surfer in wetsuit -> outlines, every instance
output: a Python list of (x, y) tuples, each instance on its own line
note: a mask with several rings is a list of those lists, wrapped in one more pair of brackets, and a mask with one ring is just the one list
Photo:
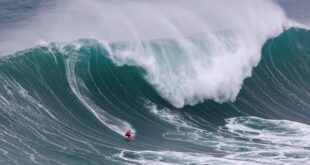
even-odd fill
[(130, 131), (132, 130), (128, 130), (125, 135), (129, 140), (131, 138), (131, 134), (134, 134)]

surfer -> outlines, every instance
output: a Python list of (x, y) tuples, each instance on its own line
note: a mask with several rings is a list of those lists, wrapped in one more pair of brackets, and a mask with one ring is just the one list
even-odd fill
[(134, 133), (131, 132), (131, 130), (128, 130), (125, 135), (128, 139), (129, 139), (133, 138), (130, 136)]

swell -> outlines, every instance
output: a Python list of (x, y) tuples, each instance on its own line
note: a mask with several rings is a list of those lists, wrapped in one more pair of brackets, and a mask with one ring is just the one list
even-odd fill
[[(251, 76), (252, 69), (257, 65), (261, 57), (260, 50), (265, 41), (269, 38), (282, 32), (284, 26), (288, 26), (292, 22), (287, 19), (284, 12), (275, 2), (266, 0), (253, 3), (243, 0), (232, 2), (225, 0), (219, 3), (213, 0), (196, 0), (192, 2), (171, 0), (164, 5), (162, 3), (146, 1), (126, 2), (116, 2), (92, 0), (87, 2), (78, 0), (58, 3), (43, 11), (38, 12), (30, 21), (26, 21), (24, 25), (0, 31), (3, 35), (0, 41), (2, 54), (15, 50), (19, 50), (39, 44), (53, 42), (65, 42), (85, 38), (95, 38), (98, 42), (102, 42), (111, 59), (118, 65), (132, 65), (143, 68), (146, 74), (144, 76), (163, 98), (167, 100), (176, 107), (180, 108), (186, 105), (194, 105), (207, 100), (213, 100), (220, 103), (235, 100), (242, 86), (244, 79)], [(69, 81), (71, 89), (78, 95), (73, 73), (69, 73), (73, 79)], [(214, 16), (217, 11), (224, 11)], [(8, 13), (6, 17), (14, 17)], [(5, 34), (14, 34), (9, 36)]]
[(254, 108), (258, 111), (263, 110), (264, 115), (269, 117), (274, 116), (281, 118), (286, 118), (292, 120), (299, 120), (308, 123), (310, 105), (308, 102), (310, 94), (309, 81), (309, 74), (310, 50), (308, 46), (310, 41), (310, 34), (308, 30), (295, 28), (291, 28), (278, 37), (268, 40), (262, 49), (262, 53), (263, 55), (262, 60), (258, 66), (254, 71), (252, 77), (248, 79), (244, 86), (244, 91), (240, 96), (240, 101), (246, 98), (251, 98), (251, 102), (255, 103), (259, 109)]
[[(232, 129), (237, 122), (248, 124), (248, 119), (260, 122), (257, 118), (243, 118), (239, 120), (231, 117), (248, 116), (262, 117), (269, 119), (285, 119), (309, 124), (309, 99), (310, 86), (309, 67), (310, 59), (309, 54), (310, 34), (307, 30), (292, 28), (278, 36), (267, 41), (262, 49), (262, 59), (258, 66), (254, 69), (252, 77), (246, 79), (236, 101), (220, 104), (210, 100), (194, 106), (186, 106), (181, 109), (177, 109), (159, 95), (155, 88), (145, 78), (146, 71), (142, 68), (130, 65), (116, 65), (111, 59), (110, 50), (95, 40), (82, 40), (66, 44), (52, 43), (46, 46), (41, 46), (19, 52), (11, 56), (4, 57), (0, 59), (1, 89), (0, 105), (1, 113), (1, 142), (4, 161), (30, 164), (36, 162), (51, 164), (59, 164), (64, 161), (70, 163), (108, 160), (111, 164), (115, 161), (108, 156), (121, 152), (121, 158), (132, 150), (142, 150), (132, 156), (148, 154), (147, 150), (154, 152), (158, 150), (174, 150), (187, 152), (206, 151), (206, 147), (211, 148), (207, 143), (192, 146), (192, 143), (200, 143), (206, 137), (214, 138), (212, 132), (223, 137), (235, 139), (232, 135), (224, 132), (222, 126), (228, 122), (227, 130)], [(137, 138), (142, 142), (129, 144), (120, 137), (120, 133), (129, 128), (136, 129)], [(114, 43), (110, 47), (122, 49), (122, 43)], [(219, 151), (210, 151), (215, 155), (220, 156), (226, 154)], [(177, 124), (178, 134), (170, 134)], [(237, 137), (245, 141), (251, 135)], [(264, 121), (268, 127), (268, 122), (277, 124), (277, 121)], [(165, 136), (153, 138), (161, 133)], [(181, 139), (175, 141), (176, 135)], [(190, 138), (191, 143), (186, 143)], [(184, 130), (188, 133), (182, 134)]]
[(310, 41), (310, 34), (308, 30), (296, 28), (292, 28), (287, 30), (277, 37), (269, 39), (262, 48), (262, 58), (259, 64), (254, 69), (251, 77), (246, 79), (238, 96), (235, 102), (231, 102), (222, 104), (218, 104), (211, 101), (207, 101), (202, 104), (192, 107), (184, 107), (184, 109), (195, 109), (194, 114), (198, 115), (205, 114), (203, 116), (207, 121), (215, 123), (218, 125), (225, 124), (218, 118), (228, 118), (234, 116), (254, 116), (272, 119), (285, 119), (309, 124), (309, 109), (310, 105), (308, 102), (310, 94), (310, 88), (309, 83), (310, 79), (309, 74), (310, 50), (308, 46)]
[[(58, 44), (54, 43), (47, 46), (42, 46), (26, 50), (18, 53), (12, 56), (8, 56), (1, 59), (2, 91), (3, 103), (11, 101), (4, 98), (13, 98), (11, 91), (21, 93), (17, 90), (15, 91), (12, 85), (21, 86), (29, 95), (34, 96), (48, 106), (57, 105), (57, 107), (70, 107), (59, 103), (68, 103), (74, 100), (81, 102), (77, 95), (85, 96), (94, 106), (98, 106), (110, 113), (122, 116), (123, 110), (117, 110), (119, 105), (126, 106), (132, 111), (136, 111), (135, 105), (139, 104), (140, 100), (147, 99), (159, 105), (172, 107), (169, 103), (160, 97), (154, 87), (149, 84), (145, 79), (146, 71), (142, 68), (128, 65), (118, 66), (111, 61), (109, 51), (102, 47), (100, 43), (94, 40), (81, 40), (71, 44)], [(268, 117), (287, 117), (291, 119), (302, 119), (306, 122), (309, 105), (306, 101), (309, 97), (309, 49), (307, 46), (310, 42), (309, 31), (301, 29), (293, 28), (284, 32), (278, 37), (268, 40), (262, 49), (263, 56), (259, 65), (254, 69), (252, 77), (245, 80), (245, 83), (235, 103), (216, 104), (212, 100), (194, 107), (188, 106), (184, 108), (209, 107), (216, 107), (221, 110), (229, 108), (228, 113), (232, 111), (241, 112), (247, 114), (253, 114)], [(121, 48), (123, 46), (118, 46), (114, 44), (114, 47)], [(176, 86), (179, 84), (171, 84)]]

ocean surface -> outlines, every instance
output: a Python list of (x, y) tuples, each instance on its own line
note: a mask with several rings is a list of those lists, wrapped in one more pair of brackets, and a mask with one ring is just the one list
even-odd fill
[[(84, 164), (94, 165), (109, 164), (189, 164), (220, 164), (283, 165), (310, 164), (310, 0), (254, 0), (250, 1), (246, 0), (160, 0), (156, 1), (140, 0), (0, 0), (0, 164), (41, 165)], [(127, 141), (123, 134), (129, 129), (134, 132), (135, 141)]]

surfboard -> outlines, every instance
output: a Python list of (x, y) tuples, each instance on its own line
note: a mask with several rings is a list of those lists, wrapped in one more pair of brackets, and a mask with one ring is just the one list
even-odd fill
[(130, 138), (126, 138), (130, 141), (134, 141), (136, 139), (132, 137)]

